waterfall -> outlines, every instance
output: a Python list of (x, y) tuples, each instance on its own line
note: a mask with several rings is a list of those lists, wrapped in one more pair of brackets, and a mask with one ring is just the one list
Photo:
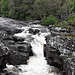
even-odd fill
[[(46, 28), (42, 29), (46, 32), (42, 32), (42, 30), (40, 28), (42, 28), (42, 26), (40, 25), (35, 25), (35, 28), (37, 28), (37, 26), (41, 26), (38, 28), (40, 29), (40, 34), (38, 34), (34, 35), (29, 33), (28, 30), (30, 28), (31, 28), (31, 26), (29, 27), (23, 27), (21, 28), (25, 30), (21, 33), (15, 34), (15, 36), (17, 36), (27, 38), (29, 35), (32, 39), (33, 38), (33, 40), (31, 40), (30, 45), (31, 43), (33, 54), (34, 52), (34, 56), (31, 56), (29, 60), (27, 62), (29, 63), (26, 65), (19, 65), (18, 69), (19, 68), (23, 71), (18, 73), (20, 74), (18, 75), (59, 75), (61, 74), (56, 74), (56, 72), (54, 71), (52, 71), (53, 66), (52, 68), (50, 65), (48, 65), (46, 60), (44, 56), (44, 50), (43, 52), (44, 48), (44, 44), (46, 44), (45, 37), (46, 35), (50, 34), (48, 30)], [(26, 43), (26, 40), (25, 41)]]

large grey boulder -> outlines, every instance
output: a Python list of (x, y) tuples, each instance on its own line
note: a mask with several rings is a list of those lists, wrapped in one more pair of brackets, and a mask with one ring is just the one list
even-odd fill
[(64, 75), (75, 75), (75, 37), (69, 36), (70, 35), (68, 34), (73, 35), (75, 33), (73, 29), (73, 34), (71, 34), (71, 31), (70, 34), (67, 30), (63, 31), (64, 30), (60, 28), (56, 28), (52, 26), (49, 26), (49, 29), (51, 33), (50, 35), (46, 36), (46, 45), (44, 45), (44, 56), (46, 57), (47, 61), (48, 64), (56, 67), (60, 69), (63, 74)]
[(8, 63), (14, 65), (27, 64), (27, 60), (29, 59), (29, 56), (33, 55), (32, 49), (30, 45), (31, 44), (25, 43), (18, 43), (14, 45), (10, 45), (9, 48), (11, 49), (10, 54), (8, 58)]
[(62, 36), (58, 36), (57, 34), (57, 36), (49, 35), (47, 36), (46, 37), (46, 42), (47, 44), (43, 47), (45, 47), (44, 50), (44, 54), (47, 60), (48, 64), (52, 65), (53, 66), (58, 67), (60, 70), (61, 68), (61, 70), (63, 73), (63, 75), (74, 75), (75, 73), (75, 63), (74, 65), (75, 61), (75, 39), (74, 38), (70, 38)]

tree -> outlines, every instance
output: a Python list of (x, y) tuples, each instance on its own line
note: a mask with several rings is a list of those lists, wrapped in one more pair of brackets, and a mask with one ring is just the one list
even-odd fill
[(8, 16), (8, 10), (9, 12), (8, 3), (9, 0), (2, 0), (1, 3), (1, 11), (2, 15), (7, 16)]
[(59, 18), (63, 20), (62, 16), (63, 18), (63, 14), (65, 14), (66, 16), (67, 10), (67, 6), (65, 4), (65, 0), (36, 0), (34, 4), (34, 11), (33, 9), (34, 13), (33, 11), (34, 14), (32, 15), (36, 15), (34, 16), (40, 19), (44, 18), (42, 17), (47, 17), (51, 14), (58, 17)]
[(9, 5), (9, 10), (10, 8), (9, 13), (9, 17), (23, 19), (27, 18), (25, 17), (28, 16), (30, 13), (30, 11), (32, 7), (32, 5), (34, 2), (34, 0), (10, 0)]

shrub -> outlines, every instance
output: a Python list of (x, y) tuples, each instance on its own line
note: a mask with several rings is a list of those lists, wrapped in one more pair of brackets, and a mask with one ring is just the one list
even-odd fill
[(4, 2), (3, 6), (2, 4), (1, 12), (3, 16), (8, 16), (8, 2)]
[(66, 28), (64, 29), (70, 30), (71, 28), (72, 27), (67, 25), (69, 24), (65, 21), (61, 22), (60, 22), (54, 25), (57, 27)]
[(75, 15), (71, 16), (70, 16), (67, 21), (74, 26), (75, 26)]
[(69, 15), (68, 20), (73, 19), (75, 18), (75, 14), (70, 16)]
[(70, 23), (74, 26), (75, 26), (75, 17), (74, 19), (71, 20), (71, 19), (67, 21)]
[(44, 18), (42, 20), (42, 24), (45, 25), (52, 25), (56, 23), (57, 23), (57, 21), (56, 17), (55, 17), (52, 15), (48, 16), (50, 17)]
[(16, 19), (18, 19), (18, 11), (17, 13), (15, 7), (13, 10), (12, 8), (9, 12), (9, 17)]

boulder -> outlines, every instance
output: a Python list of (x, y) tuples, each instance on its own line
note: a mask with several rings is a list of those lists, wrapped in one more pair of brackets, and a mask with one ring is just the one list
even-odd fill
[(23, 42), (25, 39), (21, 37), (13, 36), (12, 39), (13, 37), (13, 41), (18, 42), (18, 41)]
[(14, 45), (10, 45), (9, 48), (11, 49), (10, 54), (8, 58), (8, 63), (12, 65), (18, 65), (23, 64), (27, 64), (27, 60), (29, 59), (29, 56), (33, 55), (32, 49), (30, 44), (26, 43), (18, 42), (18, 43)]
[(13, 35), (17, 33), (20, 33), (24, 30), (17, 28), (5, 26), (0, 26), (0, 30), (6, 31), (5, 32), (9, 35)]
[(30, 28), (29, 31), (29, 33), (34, 34), (34, 35), (40, 32), (38, 29), (34, 29)]
[(13, 35), (17, 33), (21, 33), (23, 30), (15, 28), (9, 28), (4, 31), (6, 31), (8, 35)]
[(7, 59), (8, 56), (10, 51), (9, 52), (9, 48), (4, 45), (4, 43), (2, 43), (1, 39), (0, 42), (0, 71), (4, 71), (3, 70), (6, 66), (7, 61), (6, 63)]
[(29, 43), (25, 43), (24, 41), (25, 39), (21, 37), (14, 36), (14, 34), (22, 32), (23, 30), (16, 28), (14, 28), (10, 26), (9, 27), (7, 26), (1, 26), (0, 29), (1, 33), (0, 31), (1, 36), (0, 34), (0, 40), (2, 40), (2, 42), (0, 42), (1, 45), (0, 50), (0, 70), (4, 70), (2, 69), (6, 67), (6, 63), (8, 63), (12, 65), (18, 65), (23, 64), (27, 64), (27, 60), (30, 58), (28, 57), (33, 55), (33, 54), (31, 45)]
[(46, 36), (46, 45), (44, 47), (44, 55), (46, 58), (49, 65), (54, 66), (60, 69), (63, 74), (64, 75), (74, 75), (75, 73), (75, 64), (74, 66), (75, 60), (75, 39), (73, 38), (71, 38), (59, 35), (51, 35), (53, 34)]
[(4, 75), (19, 75), (19, 69), (17, 67), (13, 66), (11, 67), (5, 68), (4, 71)]

